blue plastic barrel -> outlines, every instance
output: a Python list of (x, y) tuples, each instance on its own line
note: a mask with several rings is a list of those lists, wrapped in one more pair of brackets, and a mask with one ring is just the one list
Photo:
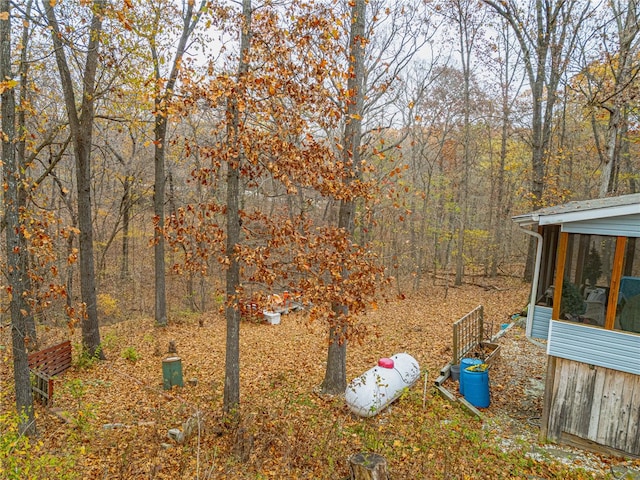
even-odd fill
[(482, 371), (471, 371), (467, 370), (465, 373), (465, 382), (464, 393), (465, 399), (475, 407), (486, 408), (490, 406), (490, 394), (488, 370)]
[(460, 362), (460, 371), (459, 386), (459, 390), (460, 394), (464, 395), (465, 385), (465, 378), (468, 372), (465, 370), (470, 366), (483, 363), (482, 360), (474, 358), (463, 358)]

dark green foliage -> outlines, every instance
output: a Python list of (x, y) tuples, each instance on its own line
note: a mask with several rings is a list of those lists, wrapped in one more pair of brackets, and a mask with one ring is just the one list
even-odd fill
[(584, 276), (588, 281), (590, 286), (595, 286), (602, 272), (602, 262), (599, 254), (593, 245), (590, 251), (586, 258), (584, 269)]
[(564, 282), (562, 288), (561, 313), (561, 318), (566, 314), (577, 316), (584, 314), (586, 310), (586, 304), (578, 287), (574, 284), (570, 282)]

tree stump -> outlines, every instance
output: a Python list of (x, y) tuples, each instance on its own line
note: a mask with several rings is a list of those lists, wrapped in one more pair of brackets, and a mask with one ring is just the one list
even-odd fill
[(351, 475), (350, 480), (388, 480), (387, 463), (384, 457), (375, 453), (362, 452), (352, 456), (349, 460)]

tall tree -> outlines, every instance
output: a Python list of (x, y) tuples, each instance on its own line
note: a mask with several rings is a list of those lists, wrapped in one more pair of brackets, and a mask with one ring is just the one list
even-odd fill
[(166, 185), (165, 161), (167, 145), (167, 130), (169, 119), (169, 107), (173, 97), (175, 86), (183, 65), (184, 56), (187, 50), (188, 43), (205, 9), (207, 1), (202, 0), (197, 7), (194, 0), (182, 1), (182, 28), (169, 74), (165, 79), (160, 68), (164, 62), (163, 54), (158, 50), (157, 35), (162, 28), (162, 12), (165, 8), (173, 8), (162, 1), (153, 7), (155, 22), (151, 34), (147, 36), (152, 58), (156, 90), (154, 96), (155, 107), (154, 130), (154, 212), (156, 224), (156, 230), (154, 235), (155, 297), (155, 320), (157, 325), (163, 326), (167, 324), (165, 268), (165, 250), (163, 230), (165, 218), (164, 208)]
[(498, 273), (499, 250), (503, 240), (505, 225), (504, 219), (510, 215), (508, 206), (510, 202), (506, 202), (506, 192), (505, 171), (507, 163), (508, 145), (508, 140), (511, 133), (513, 102), (514, 103), (523, 82), (518, 82), (517, 70), (515, 66), (519, 63), (519, 58), (514, 46), (514, 40), (510, 34), (506, 21), (502, 19), (498, 31), (497, 51), (499, 58), (496, 59), (499, 78), (500, 94), (499, 100), (500, 110), (500, 143), (495, 182), (492, 186), (495, 202), (491, 202), (492, 206), (490, 224), (492, 224), (493, 239), (491, 247), (489, 271), (492, 278)]
[[(628, 134), (630, 109), (638, 90), (637, 77), (640, 72), (640, 62), (638, 58), (640, 46), (640, 37), (639, 6), (637, 0), (616, 0), (607, 3), (614, 27), (613, 32), (609, 24), (605, 24), (600, 35), (603, 55), (595, 59), (588, 53), (591, 49), (583, 46), (583, 54), (586, 66), (583, 70), (583, 76), (587, 81), (579, 85), (589, 104), (605, 111), (608, 118), (604, 139), (604, 148), (599, 151), (602, 160), (599, 195), (603, 197), (618, 190), (618, 177), (624, 155), (629, 153)], [(593, 121), (594, 135), (599, 136), (597, 122)]]
[[(225, 309), (226, 327), (225, 376), (223, 399), (224, 412), (231, 413), (240, 403), (239, 339), (240, 313), (238, 302), (238, 293), (240, 289), (240, 264), (238, 256), (241, 239), (240, 197), (240, 177), (244, 154), (240, 133), (241, 125), (241, 91), (237, 90), (234, 97), (229, 98), (227, 110), (227, 139), (229, 151), (234, 153), (228, 160), (226, 214), (227, 237), (226, 242), (227, 269), (226, 274), (226, 305)], [(242, 0), (242, 19), (240, 37), (240, 50), (236, 78), (236, 83), (240, 88), (249, 69), (249, 59), (252, 31), (252, 0)]]
[(471, 94), (473, 71), (474, 50), (476, 47), (476, 43), (482, 32), (485, 14), (475, 8), (475, 3), (469, 0), (453, 0), (449, 2), (450, 21), (454, 24), (457, 31), (458, 43), (458, 50), (463, 76), (463, 110), (462, 167), (458, 188), (456, 192), (459, 212), (457, 231), (457, 248), (455, 285), (461, 285), (464, 273), (465, 257), (465, 232), (468, 223), (469, 207), (469, 186), (470, 174), (476, 155), (476, 149), (471, 135), (472, 123), (471, 115), (473, 110)]
[[(536, 0), (523, 7), (522, 3), (516, 0), (508, 0), (501, 2), (490, 0), (482, 0), (508, 22), (515, 34), (521, 49), (526, 74), (531, 91), (531, 196), (533, 208), (540, 208), (544, 205), (545, 182), (545, 169), (551, 144), (554, 109), (558, 98), (558, 86), (566, 71), (577, 43), (579, 30), (590, 10), (590, 3), (582, 0)], [(532, 239), (529, 248), (525, 278), (531, 278), (533, 269), (534, 244)]]
[(617, 32), (618, 48), (617, 55), (611, 56), (609, 67), (614, 81), (611, 101), (603, 105), (609, 113), (606, 144), (606, 156), (603, 168), (599, 192), (601, 197), (617, 190), (618, 176), (623, 153), (628, 151), (627, 140), (629, 99), (636, 93), (631, 87), (633, 82), (640, 71), (640, 63), (638, 59), (638, 51), (640, 44), (640, 28), (638, 6), (637, 0), (619, 1), (615, 0), (608, 3), (613, 14)]
[[(207, 139), (200, 141), (193, 178), (216, 191), (200, 203), (178, 208), (170, 219), (169, 242), (182, 244), (185, 255), (182, 269), (207, 269), (206, 259), (212, 256), (223, 262), (226, 273), (227, 344), (224, 405), (225, 411), (235, 411), (239, 400), (239, 304), (250, 299), (264, 306), (267, 292), (295, 291), (309, 306), (309, 318), (329, 321), (332, 326), (338, 322), (352, 333), (357, 330), (350, 322), (372, 299), (372, 286), (381, 274), (366, 249), (357, 247), (343, 227), (316, 224), (311, 216), (316, 204), (322, 203), (320, 196), (348, 200), (362, 197), (365, 186), (354, 177), (351, 156), (338, 155), (325, 136), (316, 136), (318, 129), (332, 130), (345, 115), (327, 96), (327, 85), (333, 68), (327, 66), (340, 45), (331, 33), (335, 27), (329, 8), (304, 2), (291, 2), (286, 13), (267, 4), (255, 8), (246, 0), (235, 27), (241, 44), (228, 59), (234, 63), (207, 82), (191, 82), (184, 91), (201, 100), (190, 103), (196, 112), (217, 112)], [(337, 315), (331, 304), (349, 306)], [(347, 279), (342, 271), (353, 273)]]
[(78, 210), (79, 242), (79, 254), (81, 293), (84, 309), (81, 323), (83, 348), (89, 355), (104, 358), (100, 343), (94, 258), (91, 189), (91, 155), (96, 96), (96, 79), (102, 30), (102, 22), (105, 4), (104, 0), (94, 0), (91, 5), (92, 9), (91, 19), (87, 39), (87, 47), (82, 82), (82, 94), (80, 102), (77, 102), (73, 79), (67, 59), (65, 38), (60, 26), (54, 9), (55, 3), (48, 0), (43, 0), (42, 3), (51, 33), (65, 104), (74, 150), (76, 165), (76, 175)]
[[(364, 171), (373, 168), (374, 159), (393, 158), (393, 153), (409, 133), (408, 125), (413, 121), (413, 107), (422, 92), (417, 91), (416, 98), (408, 98), (404, 81), (405, 70), (417, 52), (429, 39), (431, 25), (425, 13), (424, 4), (415, 2), (397, 3), (376, 0), (344, 2), (349, 7), (342, 17), (348, 39), (343, 49), (342, 74), (331, 80), (337, 94), (334, 100), (341, 110), (343, 118), (342, 131), (330, 134), (337, 139), (342, 171), (343, 187), (350, 193), (338, 197), (337, 224), (351, 242), (364, 245), (367, 236), (364, 222), (358, 222), (356, 218), (360, 204), (366, 210), (375, 202), (364, 203), (374, 195), (377, 184), (372, 178), (364, 178)], [(326, 372), (321, 391), (332, 394), (342, 393), (346, 387), (346, 348), (354, 313), (342, 301), (333, 304)], [(346, 268), (343, 275), (348, 284), (349, 272)], [(362, 189), (364, 182), (372, 182)], [(343, 83), (346, 76), (346, 89)]]
[[(24, 176), (28, 170), (32, 159), (27, 159), (27, 141), (26, 114), (28, 102), (28, 87), (30, 62), (28, 57), (30, 49), (30, 21), (24, 21), (22, 27), (20, 61), (18, 69), (20, 90), (16, 127), (18, 136), (17, 140), (17, 159), (21, 175)], [(33, 349), (36, 349), (38, 344), (34, 314), (33, 309), (29, 309), (25, 319), (27, 330)], [(28, 193), (25, 188), (21, 188), (19, 192), (19, 209), (26, 208)], [(31, 19), (33, 0), (28, 0), (24, 7), (24, 19)], [(21, 267), (24, 272), (29, 268), (29, 259), (27, 255), (23, 255), (22, 259), (26, 263)], [(30, 291), (32, 287), (30, 279), (27, 275), (25, 278), (25, 288)]]
[(16, 157), (17, 138), (16, 133), (15, 82), (11, 66), (11, 13), (9, 0), (0, 0), (0, 88), (2, 140), (2, 164), (3, 168), (5, 221), (7, 270), (8, 286), (7, 291), (10, 304), (13, 360), (17, 411), (20, 415), (19, 428), (20, 432), (29, 435), (35, 434), (36, 429), (27, 352), (27, 344), (29, 340), (26, 321), (30, 308), (26, 300), (28, 289), (25, 267), (28, 263), (24, 258), (28, 256), (24, 231), (20, 216), (21, 177)]
[[(362, 174), (360, 153), (362, 137), (362, 120), (364, 103), (365, 47), (368, 40), (365, 29), (366, 11), (367, 0), (356, 0), (351, 2), (349, 46), (348, 51), (348, 69), (346, 111), (346, 121), (342, 136), (343, 154), (342, 162), (347, 170), (345, 180), (347, 184), (360, 179)], [(336, 394), (343, 393), (347, 385), (346, 370), (347, 326), (341, 321), (349, 314), (347, 305), (335, 303), (333, 307), (335, 319), (330, 327), (326, 369), (324, 379), (321, 386), (323, 393)], [(346, 232), (349, 236), (353, 236), (355, 229), (356, 197), (348, 197), (340, 200), (338, 219), (338, 227)], [(344, 271), (343, 276), (348, 277), (349, 271)]]
[[(167, 176), (166, 169), (166, 159), (169, 142), (167, 138), (176, 86), (181, 74), (185, 72), (185, 56), (193, 42), (193, 36), (203, 15), (207, 10), (208, 0), (183, 0), (179, 2), (168, 0), (139, 0), (135, 2), (126, 2), (119, 18), (126, 30), (131, 30), (148, 45), (147, 53), (141, 53), (142, 49), (137, 49), (136, 54), (142, 55), (136, 68), (142, 67), (139, 75), (143, 77), (148, 73), (144, 70), (147, 63), (151, 66), (151, 78), (148, 82), (152, 87), (151, 97), (153, 102), (154, 190), (153, 199), (154, 221), (154, 315), (156, 326), (167, 326), (165, 240), (163, 232), (166, 216), (165, 212)], [(140, 78), (133, 78), (132, 82), (137, 82)]]
[(532, 116), (531, 125), (532, 166), (531, 191), (534, 208), (542, 206), (545, 183), (545, 165), (551, 140), (554, 108), (558, 98), (558, 86), (568, 66), (577, 43), (579, 29), (590, 10), (589, 2), (578, 0), (535, 0), (532, 5), (532, 11), (523, 11), (518, 1), (495, 2), (491, 0), (483, 0), (509, 23), (517, 38), (522, 52), (525, 69), (531, 91)]

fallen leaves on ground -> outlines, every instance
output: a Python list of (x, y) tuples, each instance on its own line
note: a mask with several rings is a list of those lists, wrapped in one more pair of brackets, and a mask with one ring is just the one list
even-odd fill
[[(241, 405), (238, 424), (229, 424), (221, 414), (224, 379), (225, 320), (216, 312), (202, 318), (174, 316), (168, 328), (155, 327), (151, 318), (135, 318), (102, 328), (107, 360), (84, 368), (75, 367), (56, 378), (55, 407), (66, 415), (56, 415), (38, 406), (38, 429), (46, 451), (77, 455), (77, 471), (81, 479), (181, 478), (234, 479), (282, 478), (293, 479), (348, 477), (348, 457), (361, 451), (374, 451), (386, 456), (392, 478), (533, 478), (532, 474), (544, 478), (597, 478), (586, 472), (534, 460), (526, 455), (527, 447), (504, 449), (499, 439), (513, 427), (490, 428), (439, 397), (431, 386), (441, 368), (451, 359), (452, 323), (481, 303), (484, 307), (486, 321), (493, 333), (526, 303), (528, 287), (520, 282), (503, 280), (491, 288), (468, 286), (456, 288), (431, 287), (400, 300), (384, 303), (361, 320), (370, 328), (366, 341), (348, 346), (347, 376), (351, 380), (376, 364), (378, 358), (405, 351), (417, 359), (424, 375), (428, 375), (428, 388), (423, 391), (423, 378), (391, 406), (369, 420), (352, 416), (342, 398), (319, 395), (317, 388), (323, 378), (326, 356), (326, 331), (320, 323), (308, 323), (303, 313), (283, 315), (281, 324), (274, 325), (245, 321), (241, 327)], [(492, 403), (485, 413), (488, 418), (506, 418), (524, 422), (539, 415), (541, 397), (531, 397), (527, 378), (544, 374), (544, 352), (522, 340), (522, 330), (514, 327), (498, 342), (504, 347), (500, 358), (492, 368)], [(174, 341), (183, 366), (184, 388), (162, 390), (162, 363), (170, 341)], [(202, 427), (181, 445), (167, 438), (168, 429), (181, 427), (195, 412), (202, 412)], [(11, 382), (11, 368), (4, 368), (0, 378), (3, 388)], [(63, 332), (47, 333), (50, 343)], [(0, 343), (8, 344), (8, 333), (2, 333)], [(9, 355), (2, 362), (10, 367)]]

